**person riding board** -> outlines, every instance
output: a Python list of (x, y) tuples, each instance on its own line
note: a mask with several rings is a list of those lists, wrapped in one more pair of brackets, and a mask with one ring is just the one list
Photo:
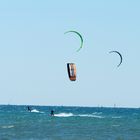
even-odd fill
[(31, 112), (31, 108), (28, 106), (27, 108), (29, 112)]
[(54, 116), (54, 111), (52, 109), (50, 115), (53, 116)]

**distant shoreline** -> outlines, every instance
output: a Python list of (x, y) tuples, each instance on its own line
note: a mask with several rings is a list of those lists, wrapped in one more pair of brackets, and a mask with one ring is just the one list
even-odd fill
[(76, 105), (71, 106), (73, 105), (41, 105), (27, 104), (0, 104), (0, 106), (28, 106), (37, 107), (35, 106), (44, 107), (69, 107), (74, 108), (72, 107), (86, 108), (108, 108), (113, 109), (111, 108), (122, 109), (140, 109), (140, 107), (125, 107), (117, 106), (119, 107), (115, 106), (116, 107), (110, 106), (82, 106), (78, 105), (80, 106)]

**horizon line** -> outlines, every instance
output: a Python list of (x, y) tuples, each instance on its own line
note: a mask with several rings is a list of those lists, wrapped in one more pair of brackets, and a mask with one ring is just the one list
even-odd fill
[(80, 105), (43, 105), (37, 104), (39, 105), (35, 104), (0, 104), (0, 106), (4, 105), (2, 106), (9, 106), (7, 105), (12, 106), (46, 106), (47, 108), (47, 106), (51, 107), (49, 106), (54, 107), (79, 107), (83, 108), (81, 107), (86, 108), (118, 108), (131, 109), (140, 109), (140, 107), (133, 107), (127, 106), (129, 107), (123, 106), (102, 106), (104, 105), (100, 106), (92, 106), (82, 105), (84, 106)]

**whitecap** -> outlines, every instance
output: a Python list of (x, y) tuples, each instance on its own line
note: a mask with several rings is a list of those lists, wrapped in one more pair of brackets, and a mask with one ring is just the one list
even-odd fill
[(99, 118), (100, 118), (100, 119), (105, 117), (97, 115), (89, 114), (80, 114), (76, 116), (84, 117), (88, 117)]
[(13, 128), (15, 126), (13, 125), (9, 125), (7, 126), (3, 126), (1, 127), (6, 129), (7, 128)]
[(97, 115), (101, 115), (103, 113), (101, 112), (94, 112), (91, 114)]

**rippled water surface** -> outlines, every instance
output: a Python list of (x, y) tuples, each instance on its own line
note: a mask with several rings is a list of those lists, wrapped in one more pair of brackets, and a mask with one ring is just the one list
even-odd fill
[[(0, 140), (140, 140), (140, 109), (115, 108), (109, 108), (75, 107), (63, 107), (65, 106), (60, 107), (54, 106), (55, 107), (45, 106), (31, 106), (32, 110), (30, 113), (27, 109), (27, 106), (23, 106), (1, 105), (0, 108)], [(53, 108), (55, 115), (52, 117), (50, 116), (50, 112)]]

